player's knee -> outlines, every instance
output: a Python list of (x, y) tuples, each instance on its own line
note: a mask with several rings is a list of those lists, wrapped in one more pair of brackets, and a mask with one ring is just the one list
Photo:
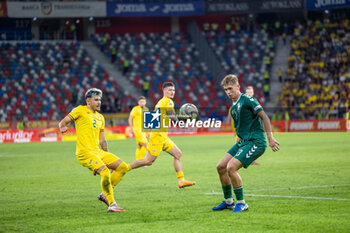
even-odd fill
[(96, 171), (100, 176), (105, 175), (105, 176), (109, 176), (110, 174), (109, 168), (105, 166), (103, 166), (96, 170)]
[(237, 167), (234, 165), (236, 164), (230, 163), (227, 165), (227, 171), (232, 172), (233, 172), (237, 171)]
[(182, 157), (182, 152), (179, 150), (177, 153), (176, 157), (179, 159)]
[(221, 173), (225, 173), (226, 171), (226, 165), (224, 165), (220, 163), (218, 163), (216, 167), (218, 172), (221, 174)]
[(180, 159), (181, 159), (182, 155), (182, 151), (178, 149), (178, 150), (175, 151), (171, 154), (175, 157), (173, 158)]

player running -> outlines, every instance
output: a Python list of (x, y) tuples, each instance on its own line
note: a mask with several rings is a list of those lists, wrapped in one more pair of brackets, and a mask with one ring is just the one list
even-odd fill
[(144, 158), (146, 153), (147, 143), (146, 133), (142, 132), (143, 112), (144, 111), (149, 111), (149, 110), (146, 106), (147, 101), (145, 97), (141, 95), (138, 99), (138, 105), (133, 108), (130, 113), (128, 120), (130, 130), (134, 135), (137, 143), (136, 156), (136, 160)]
[[(194, 185), (195, 182), (188, 181), (184, 179), (184, 175), (182, 169), (181, 160), (182, 152), (177, 146), (168, 136), (167, 127), (166, 129), (162, 124), (162, 128), (159, 130), (151, 132), (147, 149), (146, 155), (144, 159), (136, 160), (134, 162), (130, 163), (130, 167), (134, 169), (139, 167), (152, 165), (159, 155), (161, 151), (165, 151), (174, 157), (174, 166), (176, 173), (178, 181), (178, 186), (181, 188)], [(172, 99), (175, 94), (175, 87), (174, 83), (170, 82), (165, 82), (162, 87), (163, 91), (163, 98), (159, 100), (154, 109), (160, 109), (161, 116), (165, 118), (163, 122), (168, 122), (169, 119), (173, 120), (177, 120), (175, 113), (174, 106)]]
[[(240, 212), (248, 210), (248, 206), (244, 200), (243, 193), (242, 179), (238, 173), (238, 170), (243, 167), (246, 168), (266, 151), (267, 144), (264, 131), (264, 127), (270, 146), (274, 152), (279, 150), (279, 143), (273, 138), (270, 121), (257, 100), (247, 95), (240, 92), (240, 86), (237, 77), (233, 74), (228, 75), (222, 80), (221, 85), (224, 89), (228, 97), (232, 99), (233, 103), (231, 107), (231, 115), (233, 119), (238, 139), (235, 145), (233, 145), (217, 165), (217, 169), (221, 182), (225, 200), (219, 205), (212, 208), (214, 211), (226, 209), (234, 209), (233, 212)], [(236, 207), (233, 200), (232, 193), (232, 185), (237, 201)]]
[[(113, 188), (119, 183), (126, 172), (130, 170), (130, 166), (124, 162), (118, 157), (108, 151), (108, 147), (104, 132), (105, 122), (103, 115), (99, 113), (101, 105), (102, 91), (96, 88), (92, 88), (85, 93), (86, 105), (80, 105), (72, 110), (59, 124), (59, 128), (62, 134), (68, 130), (68, 126), (73, 120), (75, 123), (77, 137), (76, 152), (76, 157), (80, 164), (89, 169), (94, 175), (99, 174), (101, 177), (101, 184), (102, 192), (98, 197), (98, 199), (108, 205), (108, 212), (124, 212), (125, 210), (118, 206), (113, 195)], [(109, 169), (113, 172), (111, 174)], [(99, 147), (100, 144), (101, 150)]]

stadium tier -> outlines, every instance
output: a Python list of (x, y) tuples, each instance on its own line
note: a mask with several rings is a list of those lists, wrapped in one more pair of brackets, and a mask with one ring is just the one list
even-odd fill
[[(163, 81), (170, 80), (176, 82), (178, 88), (175, 97), (175, 104), (179, 105), (185, 102), (196, 103), (196, 105), (207, 113), (214, 114), (213, 111), (218, 111), (218, 107), (224, 103), (225, 97), (221, 88), (213, 79), (206, 64), (201, 61), (198, 50), (197, 50), (187, 34), (183, 33), (145, 34), (141, 34), (132, 35), (128, 34), (104, 35), (94, 35), (93, 40), (100, 48), (119, 68), (124, 74), (136, 87), (142, 89), (144, 82), (149, 82), (149, 99), (150, 105), (155, 105), (161, 96), (161, 86)], [(116, 54), (114, 59), (112, 53)]]
[(282, 92), (279, 98), (279, 106), (289, 110), (290, 119), (309, 119), (342, 118), (349, 107), (350, 93), (350, 31), (349, 20), (330, 20), (326, 18), (324, 21), (309, 21), (305, 24), (298, 23), (295, 28), (291, 44), (291, 51), (289, 59), (289, 63), (285, 78)]
[(102, 105), (104, 112), (113, 111), (115, 107), (122, 111), (128, 111), (130, 103), (132, 102), (132, 96), (125, 96), (120, 89), (116, 80), (108, 74), (98, 62), (90, 57), (79, 42), (57, 42), (5, 42), (1, 43), (0, 60), (0, 106), (1, 116), (0, 122), (11, 121), (44, 120), (57, 120), (63, 118), (75, 105), (85, 103), (82, 99), (83, 94), (86, 89), (92, 87), (97, 87), (103, 90), (105, 94), (106, 105)]
[(265, 102), (263, 88), (264, 82), (264, 75), (265, 71), (270, 72), (269, 68), (266, 64), (266, 59), (272, 61), (274, 54), (274, 43), (272, 39), (270, 40), (266, 31), (262, 29), (252, 32), (249, 30), (241, 30), (217, 31), (213, 30), (204, 32), (209, 43), (226, 74), (234, 72), (239, 78), (242, 89), (243, 90), (250, 85), (254, 86), (255, 92), (255, 96), (262, 104)]

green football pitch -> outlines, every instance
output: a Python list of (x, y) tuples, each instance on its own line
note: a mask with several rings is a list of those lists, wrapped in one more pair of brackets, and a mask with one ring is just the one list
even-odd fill
[[(223, 197), (216, 169), (216, 164), (231, 146), (234, 140), (232, 135), (172, 137), (173, 141), (180, 147), (183, 153), (182, 161), (185, 178), (198, 182), (195, 186), (182, 189), (178, 188), (171, 155), (163, 152), (152, 166), (130, 171), (116, 188), (115, 195), (118, 203), (128, 211), (121, 213), (107, 213), (107, 207), (96, 199), (100, 191), (100, 180), (79, 164), (74, 156), (75, 150), (75, 142), (12, 144), (0, 144), (1, 173), (0, 178), (0, 232), (333, 232), (350, 232), (350, 133), (289, 133), (274, 135), (280, 143), (281, 150), (275, 153), (269, 148), (258, 160), (262, 165), (255, 165), (240, 171), (244, 186), (245, 198), (249, 206), (249, 211), (235, 214), (228, 210), (213, 212), (210, 208), (222, 202)], [(136, 144), (134, 139), (109, 141), (109, 149), (128, 163), (133, 161)]]

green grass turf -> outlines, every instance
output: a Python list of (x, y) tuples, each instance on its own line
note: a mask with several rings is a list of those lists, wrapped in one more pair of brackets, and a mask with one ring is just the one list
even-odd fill
[[(0, 184), (0, 232), (180, 232), (350, 232), (350, 133), (290, 133), (274, 135), (281, 144), (279, 152), (273, 153), (269, 147), (264, 155), (258, 159), (260, 166), (252, 166), (240, 172), (243, 181), (246, 194), (319, 197), (349, 199), (345, 200), (290, 199), (279, 197), (267, 197), (245, 196), (246, 201), (249, 205), (249, 211), (235, 215), (229, 211), (213, 212), (211, 208), (223, 201), (223, 195), (206, 195), (204, 193), (221, 192), (221, 188), (216, 170), (217, 163), (233, 143), (233, 135), (178, 137), (171, 138), (183, 151), (183, 167), (185, 178), (198, 182), (195, 186), (184, 189), (178, 189), (171, 156), (163, 152), (154, 164), (150, 167), (136, 169), (127, 174), (117, 188), (115, 194), (117, 202), (128, 211), (124, 213), (106, 213), (107, 207), (96, 199), (100, 191), (100, 178), (94, 176), (75, 160), (75, 142), (14, 144), (0, 144), (0, 161), (1, 167)], [(134, 159), (135, 143), (134, 139), (108, 142), (110, 150), (129, 163)], [(319, 187), (299, 189), (275, 189), (280, 188), (332, 185), (335, 187)]]

